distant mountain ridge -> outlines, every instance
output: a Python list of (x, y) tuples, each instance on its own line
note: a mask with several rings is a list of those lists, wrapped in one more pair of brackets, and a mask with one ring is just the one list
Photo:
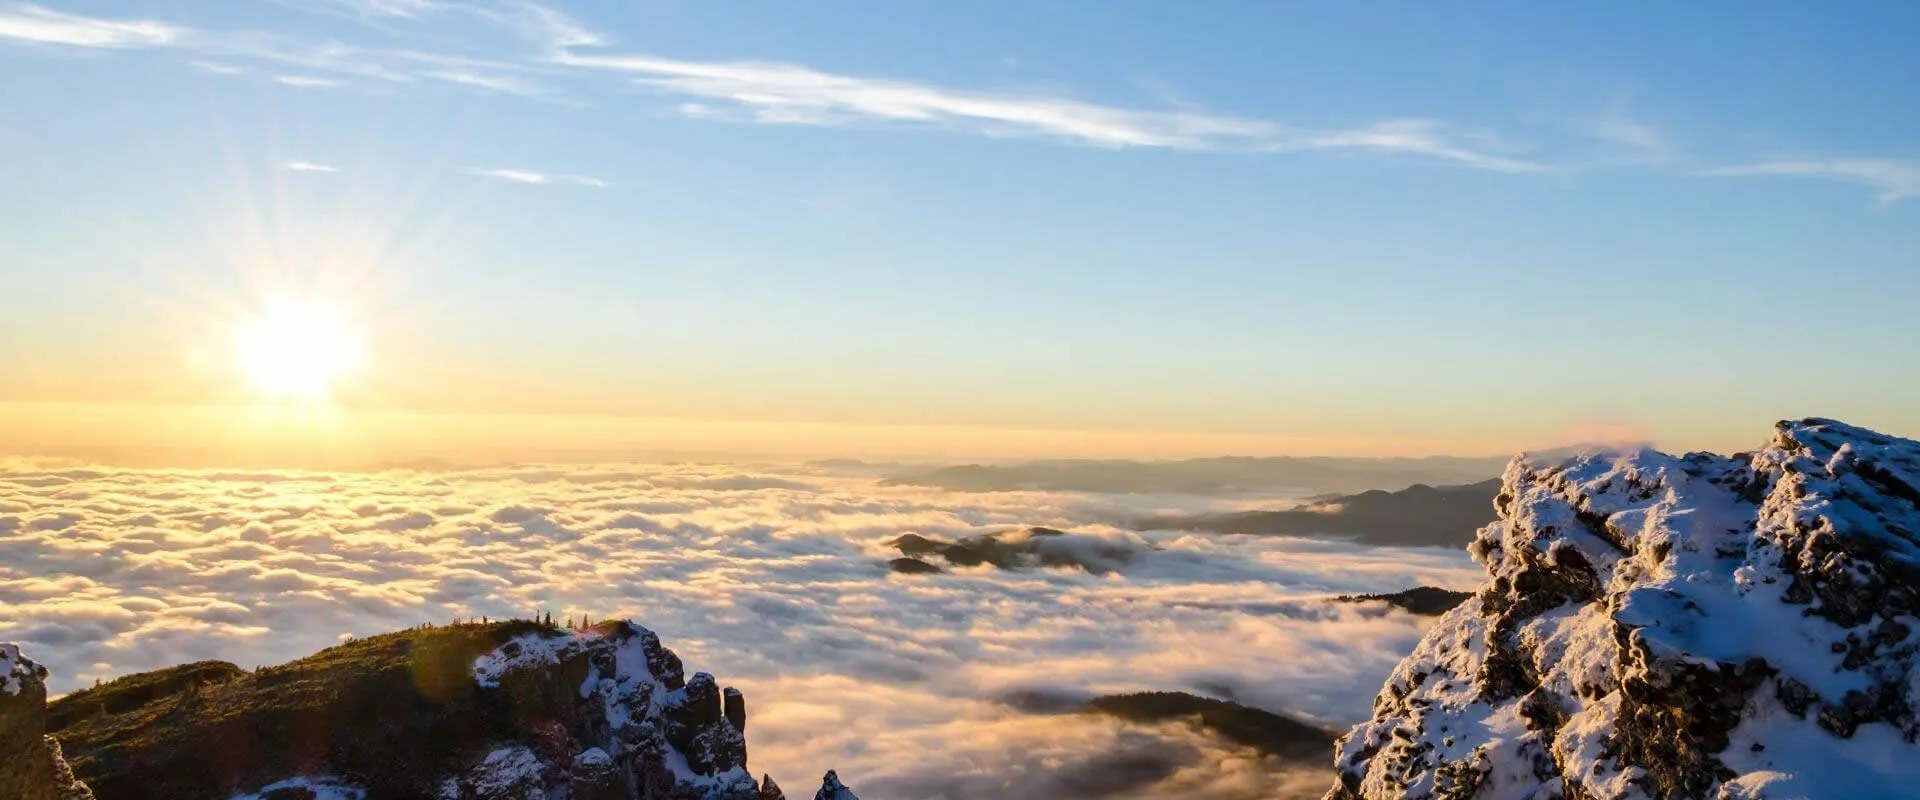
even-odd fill
[(1289, 509), (1206, 515), (1153, 517), (1135, 521), (1131, 527), (1141, 530), (1199, 530), (1223, 533), (1347, 537), (1370, 545), (1465, 547), (1478, 529), (1496, 519), (1493, 502), (1501, 487), (1499, 478), (1471, 484), (1437, 487), (1419, 484), (1392, 492), (1377, 490), (1322, 499)]
[(1222, 457), (1169, 461), (1097, 460), (1047, 460), (998, 465), (968, 464), (902, 471), (882, 479), (882, 485), (923, 486), (956, 491), (984, 492), (1028, 490), (1221, 495), (1251, 492), (1350, 493), (1379, 488), (1400, 488), (1415, 484), (1459, 484), (1485, 480), (1499, 475), (1508, 459), (1438, 456), (1422, 458)]

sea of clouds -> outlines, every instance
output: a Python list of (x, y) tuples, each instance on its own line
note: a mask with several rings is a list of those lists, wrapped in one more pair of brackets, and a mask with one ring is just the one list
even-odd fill
[[(0, 641), (15, 641), (51, 669), (56, 693), (122, 674), (206, 658), (252, 667), (289, 661), (352, 636), (476, 616), (628, 617), (655, 630), (689, 665), (747, 693), (751, 766), (799, 789), (833, 766), (867, 798), (1041, 798), (1178, 796), (1224, 800), (1318, 795), (1330, 772), (1293, 769), (1182, 725), (1143, 726), (1079, 714), (1041, 713), (1007, 698), (1179, 689), (1223, 697), (1341, 729), (1364, 717), (1383, 678), (1430, 622), (1379, 606), (1327, 603), (1328, 594), (1395, 591), (1418, 585), (1475, 586), (1481, 575), (1462, 552), (1364, 547), (1303, 539), (1126, 531), (1112, 522), (1149, 513), (1227, 510), (1246, 500), (1051, 492), (961, 493), (877, 485), (873, 475), (814, 466), (671, 465), (545, 466), (458, 471), (315, 474), (60, 468), (22, 464), (0, 471)], [(947, 539), (1034, 524), (1071, 531), (1060, 545), (1108, 560), (1112, 570), (969, 568), (934, 576), (891, 574), (887, 541), (907, 531)]]

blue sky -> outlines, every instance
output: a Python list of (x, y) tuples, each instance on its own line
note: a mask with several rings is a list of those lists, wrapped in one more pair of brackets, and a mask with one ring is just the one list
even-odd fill
[(1745, 446), (1774, 418), (1822, 413), (1913, 435), (1920, 425), (1920, 138), (1919, 7), (1906, 3), (1209, 3), (1107, 2), (529, 3), (506, 0), (312, 0), (136, 3), (0, 4), (0, 267), (0, 397), (17, 402), (202, 404), (227, 400), (210, 343), (269, 295), (314, 294), (348, 305), (374, 353), (356, 405), (412, 410), (1459, 440), (1488, 451), (1549, 442), (1598, 425), (1684, 446)]

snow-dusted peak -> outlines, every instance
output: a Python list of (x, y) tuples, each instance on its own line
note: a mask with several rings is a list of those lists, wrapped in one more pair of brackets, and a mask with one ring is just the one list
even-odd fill
[(19, 695), (29, 681), (42, 681), (46, 674), (45, 669), (23, 655), (17, 644), (0, 642), (0, 692), (9, 695)]
[(1336, 755), (1342, 779), (1330, 798), (1747, 798), (1913, 796), (1920, 792), (1920, 672), (1920, 444), (1825, 419), (1780, 422), (1767, 446), (1745, 455), (1590, 454), (1548, 465), (1516, 458), (1504, 476), (1497, 521), (1481, 530), (1469, 550), (1488, 572), (1488, 585), (1440, 621), (1392, 675), (1376, 701), (1374, 717), (1344, 738)]
[(759, 796), (758, 785), (747, 772), (743, 704), (738, 718), (724, 714), (723, 692), (712, 675), (698, 672), (691, 681), (683, 680), (681, 662), (651, 630), (621, 620), (572, 631), (545, 626), (517, 635), (474, 660), (473, 675), (478, 685), (510, 694), (535, 692), (557, 680), (577, 699), (582, 718), (573, 737), (580, 746), (568, 754), (565, 763), (555, 763), (524, 746), (502, 747), (477, 766), (468, 780), (482, 797), (518, 795), (496, 789), (501, 786), (586, 783), (651, 787), (649, 796), (753, 800)]
[(858, 800), (851, 790), (840, 780), (835, 771), (830, 770), (824, 775), (822, 788), (816, 793), (814, 800)]

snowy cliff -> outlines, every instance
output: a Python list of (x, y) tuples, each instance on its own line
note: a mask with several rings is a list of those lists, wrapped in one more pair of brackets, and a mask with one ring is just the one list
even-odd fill
[(1782, 421), (1764, 449), (1736, 455), (1638, 453), (1588, 456), (1544, 466), (1516, 458), (1504, 475), (1496, 522), (1480, 530), (1469, 550), (1488, 572), (1489, 584), (1443, 618), (1394, 672), (1375, 701), (1374, 716), (1343, 738), (1335, 753), (1341, 777), (1328, 798), (1432, 798), (1542, 800), (1561, 798), (1832, 798), (1920, 796), (1920, 658), (1920, 444), (1827, 420)]

